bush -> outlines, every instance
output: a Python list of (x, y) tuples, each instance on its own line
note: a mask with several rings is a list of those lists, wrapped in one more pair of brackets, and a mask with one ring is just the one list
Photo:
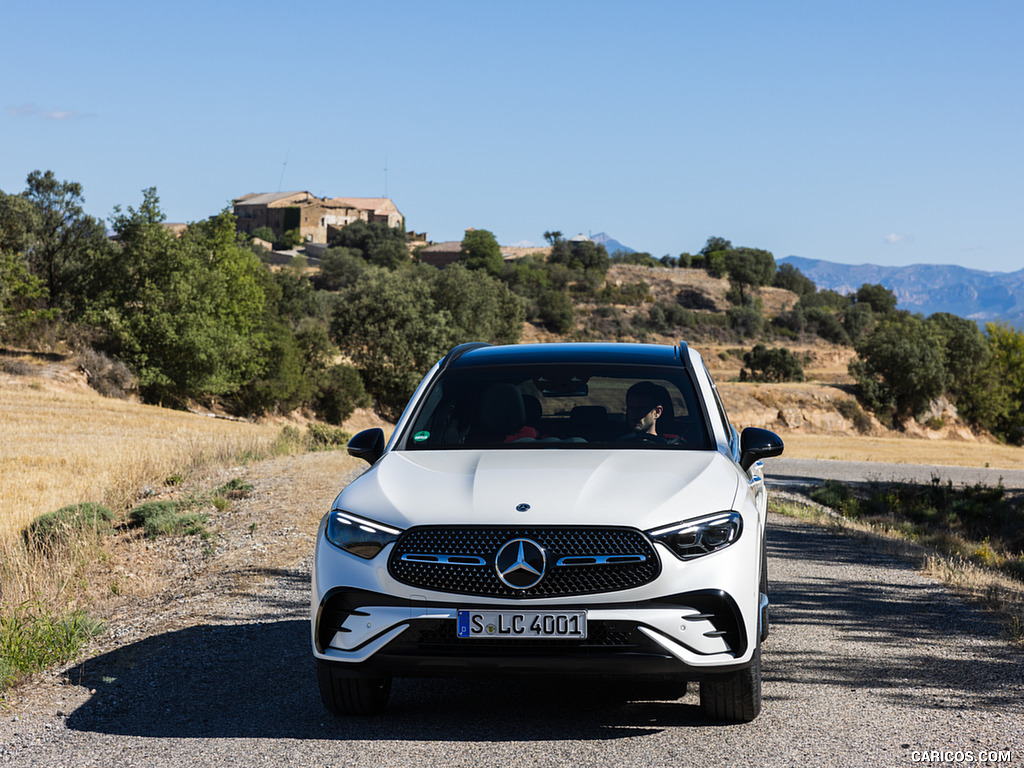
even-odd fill
[(810, 497), (813, 501), (836, 510), (849, 517), (857, 517), (859, 512), (858, 501), (849, 487), (835, 480), (826, 480), (823, 485), (811, 491)]
[(310, 446), (313, 450), (329, 450), (345, 446), (351, 438), (351, 434), (335, 426), (324, 424), (308, 424), (307, 429), (307, 439)]
[(759, 309), (754, 306), (731, 307), (727, 312), (729, 325), (741, 338), (752, 338), (761, 334), (764, 327), (764, 319)]
[(650, 299), (650, 292), (649, 285), (643, 281), (621, 285), (607, 284), (601, 291), (599, 295), (600, 300), (608, 303), (638, 306)]
[(145, 502), (133, 508), (129, 514), (129, 520), (133, 523), (141, 525), (147, 537), (153, 539), (166, 535), (176, 536), (183, 535), (207, 535), (204, 525), (208, 520), (208, 515), (191, 511), (188, 505), (181, 502), (166, 500), (155, 501)]
[(253, 490), (254, 486), (246, 482), (240, 478), (233, 478), (233, 479), (218, 487), (213, 492), (214, 495), (228, 498), (244, 498)]
[(768, 348), (762, 344), (758, 344), (750, 351), (743, 355), (744, 367), (741, 371), (740, 378), (746, 380), (766, 382), (804, 381), (804, 373), (800, 360), (786, 348)]
[(86, 376), (88, 385), (102, 395), (106, 397), (125, 399), (137, 391), (137, 381), (126, 364), (119, 360), (112, 359), (104, 353), (89, 348), (84, 350), (77, 355), (76, 361)]
[(276, 455), (288, 455), (302, 451), (304, 448), (303, 433), (296, 427), (291, 425), (284, 425), (273, 446), (273, 453)]
[(319, 418), (331, 424), (340, 425), (352, 414), (355, 409), (369, 407), (372, 403), (357, 369), (349, 365), (339, 364), (327, 369), (321, 373), (313, 406)]
[(66, 506), (38, 517), (25, 529), (24, 536), (26, 543), (40, 547), (65, 544), (84, 531), (91, 530), (103, 533), (111, 531), (116, 515), (107, 507), (94, 501)]
[(8, 687), (24, 677), (75, 659), (86, 642), (102, 633), (104, 626), (103, 622), (90, 617), (81, 609), (62, 615), (54, 615), (41, 606), (23, 605), (18, 607), (9, 615), (0, 616), (0, 690)]
[(552, 332), (562, 334), (569, 333), (575, 326), (575, 312), (571, 301), (565, 293), (557, 290), (549, 290), (542, 293), (537, 301), (537, 308), (538, 318), (542, 324)]
[(837, 403), (836, 408), (840, 415), (852, 422), (855, 428), (859, 433), (864, 434), (870, 432), (872, 425), (870, 417), (865, 413), (856, 400), (850, 399), (844, 399)]

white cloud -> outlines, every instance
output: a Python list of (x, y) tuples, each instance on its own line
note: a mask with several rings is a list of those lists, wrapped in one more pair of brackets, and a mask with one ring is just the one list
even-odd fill
[(883, 241), (889, 244), (897, 244), (905, 242), (909, 242), (912, 238), (906, 235), (897, 233), (891, 233), (884, 236)]
[(13, 117), (26, 117), (31, 116), (37, 112), (38, 108), (31, 104), (25, 104), (18, 106), (7, 106), (7, 113)]
[(79, 113), (74, 110), (43, 109), (33, 104), (23, 104), (16, 106), (8, 106), (7, 109), (8, 114), (15, 118), (26, 117), (38, 117), (43, 119), (60, 121), (71, 120), (91, 116)]

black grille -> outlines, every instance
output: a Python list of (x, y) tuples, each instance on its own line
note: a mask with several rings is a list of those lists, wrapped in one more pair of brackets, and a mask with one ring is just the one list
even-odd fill
[[(409, 529), (400, 536), (389, 559), (389, 571), (395, 579), (408, 585), (441, 592), (509, 598), (559, 597), (619, 591), (644, 585), (654, 580), (660, 572), (660, 563), (652, 546), (643, 532), (628, 528), (549, 528), (422, 527)], [(547, 566), (544, 578), (537, 584), (527, 589), (513, 589), (499, 580), (494, 564), (495, 555), (505, 543), (518, 538), (530, 539), (547, 551)], [(440, 556), (436, 562), (402, 560), (403, 555)], [(482, 566), (450, 562), (459, 558), (480, 558)], [(604, 558), (629, 557), (633, 562), (603, 562)], [(556, 565), (563, 558), (580, 558), (572, 564)], [(583, 562), (587, 558), (602, 558), (602, 563)]]

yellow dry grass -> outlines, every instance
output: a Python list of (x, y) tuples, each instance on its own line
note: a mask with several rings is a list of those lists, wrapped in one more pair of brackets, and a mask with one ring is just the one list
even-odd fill
[(780, 432), (785, 444), (785, 458), (823, 459), (972, 467), (989, 467), (1005, 469), (1024, 469), (1024, 448), (994, 443), (939, 439), (918, 439), (907, 437), (882, 437), (800, 434)]
[(160, 483), (171, 474), (185, 474), (190, 468), (236, 456), (243, 452), (263, 453), (271, 447), (280, 430), (274, 425), (236, 422), (107, 398), (81, 387), (65, 386), (37, 378), (0, 375), (0, 538), (9, 540), (37, 516), (75, 502), (99, 501), (118, 511), (131, 502), (139, 488), (149, 483)]

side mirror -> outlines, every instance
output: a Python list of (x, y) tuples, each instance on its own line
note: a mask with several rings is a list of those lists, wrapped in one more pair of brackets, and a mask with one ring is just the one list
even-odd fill
[(379, 428), (372, 428), (360, 432), (351, 438), (347, 445), (347, 451), (351, 456), (365, 460), (372, 465), (382, 456), (385, 448), (385, 442), (383, 430)]
[(771, 431), (754, 427), (750, 427), (743, 430), (740, 440), (740, 465), (746, 471), (756, 462), (762, 459), (781, 455), (785, 447), (780, 437)]

